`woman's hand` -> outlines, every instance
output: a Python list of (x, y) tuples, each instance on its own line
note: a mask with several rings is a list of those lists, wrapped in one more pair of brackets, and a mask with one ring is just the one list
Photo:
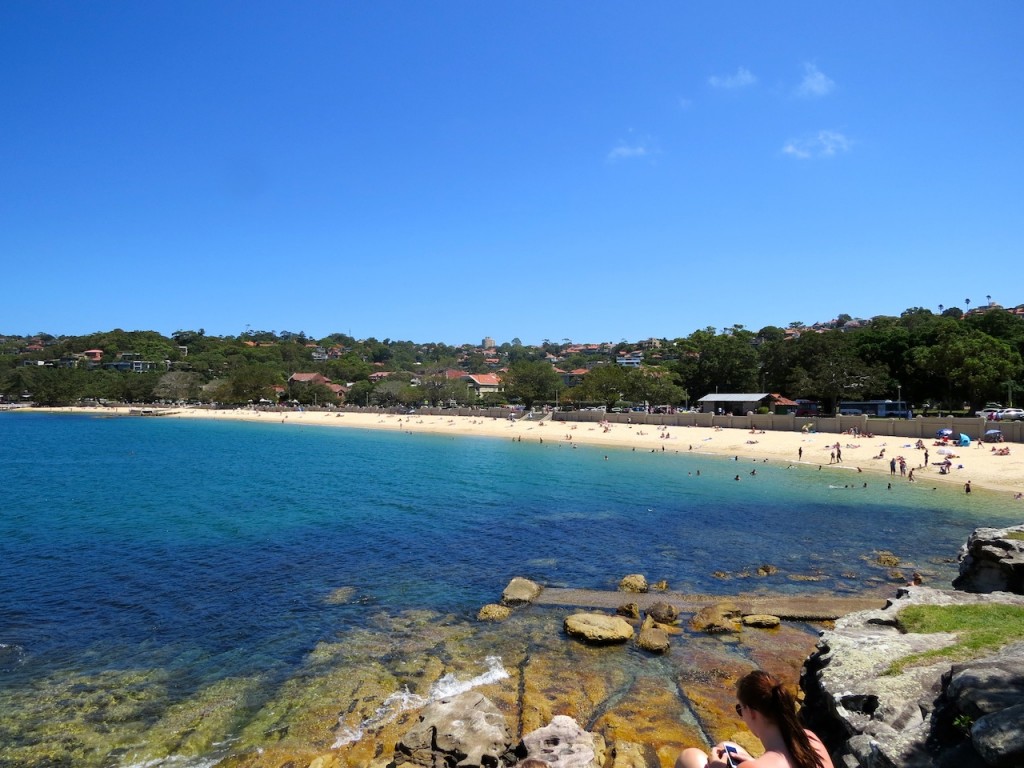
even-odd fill
[[(711, 753), (713, 760), (708, 766), (729, 766), (729, 756), (734, 766), (753, 758), (745, 749), (732, 742), (721, 742), (712, 748)], [(727, 749), (728, 746), (731, 750)]]

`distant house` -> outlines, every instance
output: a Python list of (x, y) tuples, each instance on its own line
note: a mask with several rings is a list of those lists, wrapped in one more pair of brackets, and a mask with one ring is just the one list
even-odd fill
[(768, 405), (768, 400), (773, 396), (769, 393), (713, 393), (698, 399), (697, 402), (704, 413), (719, 413), (733, 415), (745, 415), (750, 412), (756, 412), (758, 408)]
[(501, 380), (497, 375), (488, 373), (489, 374), (467, 374), (463, 377), (469, 385), (476, 393), (478, 398), (481, 398), (488, 394), (499, 392), (501, 387)]
[(772, 393), (769, 397), (768, 405), (772, 412), (778, 415), (791, 414), (796, 414), (801, 407), (801, 404), (776, 393)]
[(616, 361), (618, 365), (628, 368), (639, 368), (643, 362), (643, 353), (634, 351), (630, 352), (624, 351), (619, 353)]
[(289, 385), (294, 384), (304, 384), (309, 385), (316, 384), (320, 384), (325, 386), (331, 383), (330, 379), (319, 373), (314, 372), (310, 373), (302, 373), (298, 372), (292, 374), (288, 380)]
[[(317, 372), (296, 372), (291, 375), (288, 380), (289, 387), (296, 386), (300, 388), (315, 385), (321, 385), (333, 393), (340, 401), (344, 401), (346, 395), (349, 390), (346, 386), (334, 383), (331, 379)], [(284, 392), (284, 387), (279, 390), (276, 386), (274, 391), (277, 391), (279, 396)]]
[(90, 362), (100, 362), (104, 354), (103, 350), (99, 349), (89, 349), (82, 353), (86, 360)]

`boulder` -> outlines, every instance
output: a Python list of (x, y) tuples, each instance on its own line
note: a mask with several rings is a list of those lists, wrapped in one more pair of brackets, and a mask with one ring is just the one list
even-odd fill
[(971, 740), (975, 749), (989, 765), (1010, 768), (1024, 765), (1024, 709), (1024, 703), (1006, 708), (985, 716), (976, 721), (971, 729)]
[(664, 579), (654, 583), (650, 587), (651, 589), (657, 591), (667, 591), (669, 587), (667, 580)]
[(498, 622), (506, 620), (511, 614), (511, 610), (507, 605), (493, 604), (487, 604), (480, 609), (477, 616), (478, 621), (489, 621)]
[(666, 602), (656, 602), (647, 609), (646, 614), (657, 622), (663, 624), (673, 624), (678, 620), (679, 612), (674, 606)]
[(636, 645), (642, 649), (656, 653), (663, 653), (669, 650), (670, 646), (668, 634), (656, 624), (649, 614), (643, 624), (637, 638)]
[(622, 578), (618, 586), (619, 591), (638, 593), (646, 593), (649, 589), (646, 578), (641, 574), (631, 574)]
[(981, 528), (974, 530), (959, 553), (960, 574), (953, 582), (954, 589), (977, 593), (1008, 592), (1024, 595), (1024, 524), (1001, 529)]
[(695, 614), (691, 620), (691, 627), (696, 631), (703, 631), (711, 634), (718, 633), (737, 632), (740, 628), (739, 620), (741, 615), (740, 609), (731, 603), (720, 603), (704, 607)]
[(628, 619), (638, 620), (640, 617), (640, 610), (638, 604), (633, 602), (618, 606), (615, 613)]
[(776, 628), (781, 625), (781, 621), (779, 617), (765, 614), (750, 614), (743, 617), (742, 621), (743, 625), (756, 628)]
[(552, 718), (550, 724), (525, 735), (517, 753), (526, 755), (528, 760), (540, 760), (550, 768), (600, 768), (604, 763), (606, 748), (603, 738), (584, 731), (570, 716), (558, 715)]
[(466, 768), (478, 766), (495, 766), (515, 762), (512, 733), (504, 717), (494, 704), (479, 692), (470, 691), (439, 700), (424, 707), (415, 726), (396, 744), (394, 758), (395, 766), (407, 763), (428, 767), (457, 764)]
[[(901, 589), (884, 610), (856, 612), (836, 620), (834, 629), (822, 632), (817, 651), (806, 661), (800, 678), (805, 697), (802, 713), (806, 722), (833, 750), (835, 765), (850, 768), (909, 766), (982, 765), (982, 748), (1010, 762), (994, 762), (985, 757), (989, 765), (1021, 765), (1020, 757), (1010, 758), (1017, 748), (1001, 714), (1024, 702), (1010, 691), (1020, 683), (1018, 659), (1024, 658), (1024, 642), (1011, 645), (989, 658), (953, 665), (941, 660), (925, 665), (908, 667), (898, 674), (887, 673), (891, 663), (912, 654), (944, 648), (957, 640), (952, 634), (906, 634), (898, 627), (897, 613), (909, 605), (966, 605), (1001, 601), (1024, 606), (1024, 597), (1009, 594), (985, 595), (923, 588)], [(973, 748), (963, 737), (958, 742), (956, 725), (962, 713), (973, 719), (971, 712), (987, 714), (973, 723), (978, 735)], [(987, 690), (975, 690), (974, 685), (984, 685)]]
[(534, 582), (528, 579), (520, 577), (514, 577), (506, 587), (502, 594), (501, 603), (507, 606), (515, 606), (532, 603), (539, 595), (543, 588)]
[(578, 613), (567, 617), (564, 622), (565, 631), (570, 635), (591, 643), (605, 644), (627, 642), (634, 634), (633, 626), (620, 617), (589, 613)]

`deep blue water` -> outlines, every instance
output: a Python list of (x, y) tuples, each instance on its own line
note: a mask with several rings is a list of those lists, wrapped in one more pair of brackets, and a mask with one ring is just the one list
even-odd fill
[[(746, 589), (856, 591), (867, 577), (885, 575), (868, 561), (873, 550), (886, 549), (945, 584), (956, 572), (951, 559), (974, 526), (1016, 523), (1020, 511), (1000, 497), (901, 484), (889, 491), (883, 478), (673, 453), (640, 453), (494, 440), (285, 425), (0, 413), (0, 691), (67, 670), (165, 666), (174, 670), (183, 691), (208, 680), (260, 670), (285, 677), (316, 643), (367, 620), (367, 605), (390, 613), (421, 606), (470, 618), (483, 603), (496, 601), (511, 576), (524, 575), (550, 585), (609, 588), (625, 573), (641, 572), (680, 591), (726, 593)], [(722, 581), (711, 573), (755, 568), (764, 562), (778, 565), (781, 573), (768, 579)], [(343, 586), (353, 588), (353, 599), (334, 606), (324, 599)], [(822, 575), (820, 582), (794, 582), (793, 575)]]

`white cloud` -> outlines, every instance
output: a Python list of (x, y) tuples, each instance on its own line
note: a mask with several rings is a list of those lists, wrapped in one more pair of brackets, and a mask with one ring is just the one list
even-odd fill
[(805, 63), (804, 68), (804, 77), (796, 91), (799, 96), (806, 97), (818, 97), (825, 96), (835, 88), (835, 82), (830, 78), (819, 70), (815, 64), (811, 63)]
[(621, 160), (637, 159), (646, 157), (651, 154), (651, 150), (643, 144), (628, 145), (621, 143), (608, 153), (607, 159), (613, 162)]
[(734, 75), (712, 76), (708, 79), (709, 84), (715, 88), (734, 89), (750, 86), (757, 82), (757, 78), (749, 70), (744, 67), (739, 67), (737, 71)]
[(807, 159), (819, 157), (831, 157), (848, 151), (852, 145), (851, 140), (843, 134), (835, 131), (823, 130), (811, 136), (805, 137), (788, 141), (781, 150), (784, 154), (800, 159)]

